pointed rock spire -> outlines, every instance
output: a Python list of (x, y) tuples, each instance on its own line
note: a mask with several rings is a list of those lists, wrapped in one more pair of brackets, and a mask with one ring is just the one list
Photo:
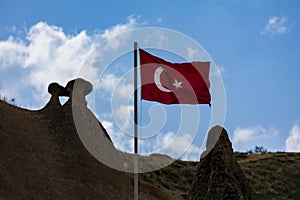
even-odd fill
[(201, 158), (189, 197), (190, 200), (205, 200), (212, 199), (245, 200), (258, 199), (256, 195), (249, 185), (248, 181), (242, 172), (241, 169), (236, 160), (233, 153), (232, 145), (228, 137), (228, 135), (225, 129), (219, 126), (214, 126), (209, 132), (207, 141), (206, 146), (206, 150), (201, 156)]

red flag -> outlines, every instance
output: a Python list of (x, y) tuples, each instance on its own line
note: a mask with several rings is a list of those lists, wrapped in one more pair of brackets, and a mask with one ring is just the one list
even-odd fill
[(141, 96), (143, 100), (156, 101), (165, 104), (210, 104), (211, 98), (209, 90), (209, 74), (210, 62), (202, 62), (180, 63), (171, 63), (152, 55), (144, 50), (139, 49), (141, 69), (141, 79), (142, 89)]

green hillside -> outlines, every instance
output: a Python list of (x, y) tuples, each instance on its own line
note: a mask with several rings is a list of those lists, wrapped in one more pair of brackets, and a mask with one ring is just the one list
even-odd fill
[[(298, 199), (300, 195), (300, 153), (279, 153), (255, 154), (235, 153), (235, 156), (245, 175), (249, 180), (250, 184), (254, 191), (266, 199)], [(178, 194), (184, 198), (187, 195), (196, 172), (198, 162), (175, 161), (172, 165), (160, 170), (140, 175), (140, 179), (156, 186), (160, 188), (164, 188), (170, 191), (174, 194)]]

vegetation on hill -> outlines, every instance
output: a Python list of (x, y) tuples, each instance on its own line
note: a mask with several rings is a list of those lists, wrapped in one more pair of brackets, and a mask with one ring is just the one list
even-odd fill
[[(245, 175), (249, 181), (250, 185), (256, 193), (260, 194), (265, 199), (276, 199), (280, 200), (287, 199), (298, 199), (300, 195), (300, 153), (277, 153), (255, 154), (237, 153), (236, 151), (235, 156)], [(190, 189), (195, 175), (198, 162), (179, 161), (179, 160), (165, 168), (160, 170), (143, 174), (140, 175), (140, 179), (153, 185), (160, 188), (164, 188), (170, 191), (174, 194), (181, 195), (184, 199), (188, 194)]]
[(298, 199), (300, 196), (300, 153), (269, 153), (264, 155), (250, 155), (239, 163), (243, 170), (245, 175), (248, 179), (253, 189), (259, 194), (266, 197), (271, 197), (268, 199)]

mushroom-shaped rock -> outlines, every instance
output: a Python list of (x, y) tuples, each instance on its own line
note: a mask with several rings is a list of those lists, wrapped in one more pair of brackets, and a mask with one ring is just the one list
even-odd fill
[(48, 92), (53, 96), (64, 96), (66, 95), (65, 88), (57, 83), (55, 82), (50, 84), (49, 84), (48, 88)]
[(86, 96), (92, 91), (93, 87), (91, 83), (81, 78), (77, 78), (68, 82), (65, 88), (66, 93), (69, 98), (70, 96), (69, 101), (76, 99), (76, 103), (81, 103), (85, 102), (86, 105), (85, 96)]
[(59, 96), (65, 96), (66, 92), (65, 93), (65, 88), (57, 83), (55, 82), (50, 84), (49, 84), (48, 88), (48, 92), (52, 95), (50, 100), (48, 104), (60, 105), (59, 98)]

